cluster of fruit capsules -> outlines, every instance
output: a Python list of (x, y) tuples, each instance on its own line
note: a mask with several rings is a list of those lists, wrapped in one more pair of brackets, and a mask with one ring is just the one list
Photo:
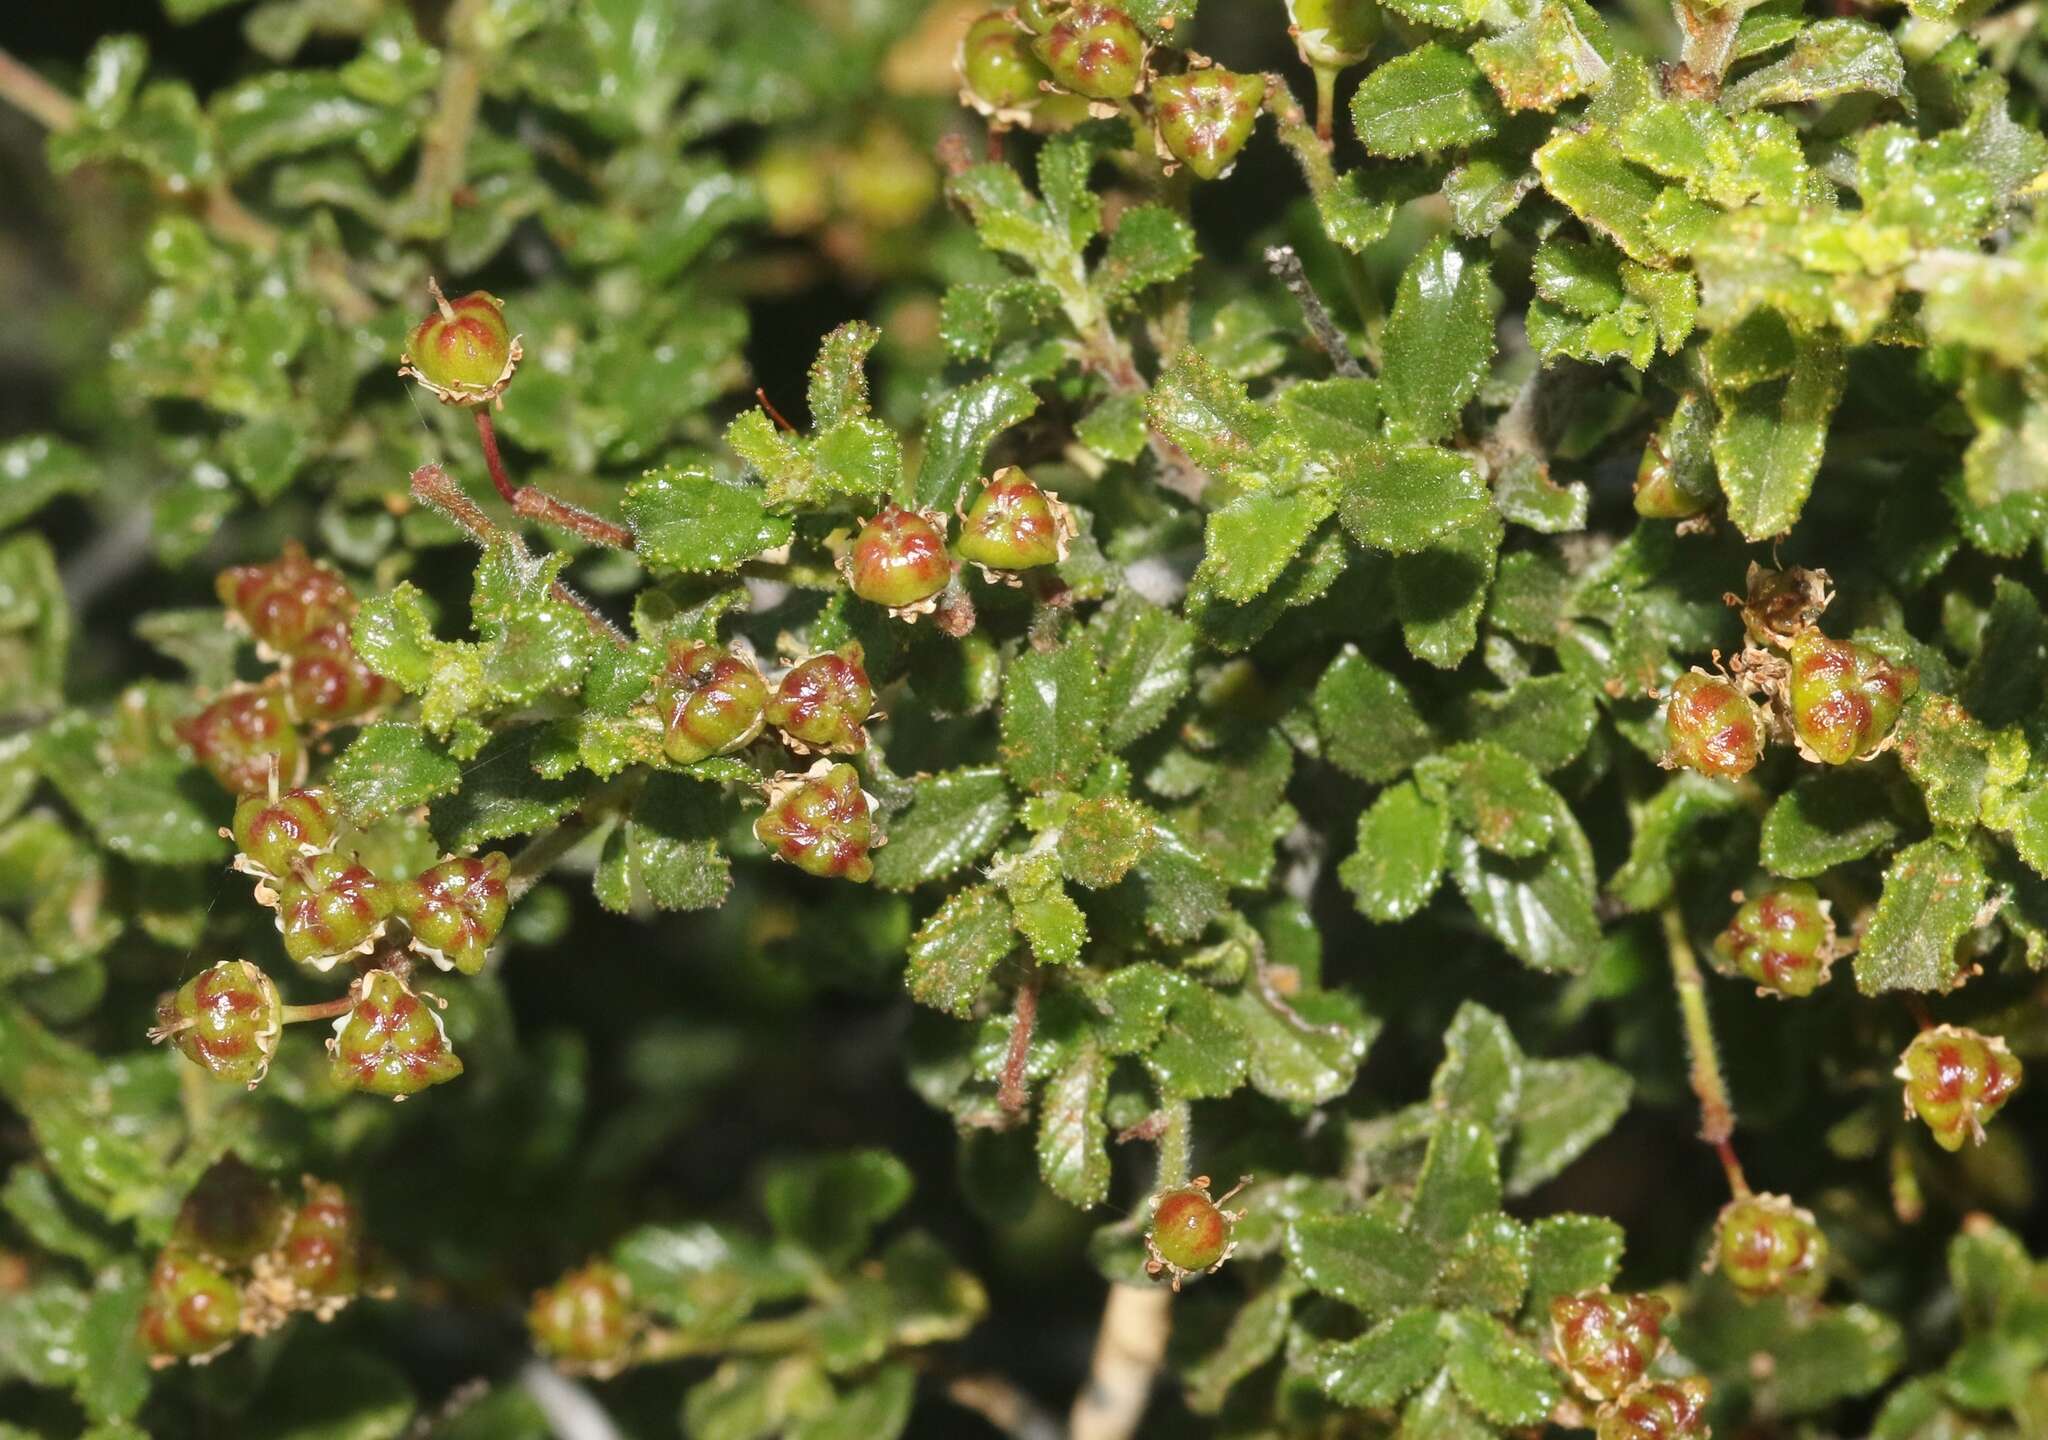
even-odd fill
[(637, 1343), (646, 1328), (646, 1317), (636, 1306), (629, 1278), (615, 1266), (596, 1260), (535, 1293), (527, 1314), (527, 1327), (536, 1347), (564, 1371), (604, 1380), (630, 1364)]
[(232, 690), (178, 726), (178, 733), (197, 758), (226, 789), (239, 796), (263, 789), (274, 774), (293, 781), (305, 773), (306, 752), (299, 725), (325, 726), (361, 718), (391, 700), (394, 688), (359, 659), (352, 646), (352, 624), (358, 601), (335, 569), (310, 558), (301, 546), (290, 541), (275, 561), (229, 568), (218, 575), (215, 587), (234, 625), (254, 638), (259, 656), (279, 667), (264, 684)]
[(241, 1337), (267, 1334), (301, 1312), (326, 1322), (365, 1290), (360, 1217), (339, 1186), (305, 1176), (298, 1203), (292, 1203), (276, 1183), (231, 1155), (207, 1170), (182, 1205), (170, 1240), (152, 1267), (136, 1332), (152, 1367), (209, 1362)]
[[(1829, 601), (1826, 573), (1795, 568), (1780, 573), (1752, 566), (1746, 598), (1730, 596), (1741, 608), (1749, 645), (1732, 676), (1695, 669), (1675, 683), (1666, 706), (1667, 764), (1689, 768), (1712, 778), (1735, 779), (1747, 774), (1759, 761), (1772, 730), (1789, 737), (1805, 760), (1834, 766), (1870, 759), (1887, 749), (1903, 707), (1918, 687), (1917, 672), (1893, 663), (1869, 644), (1831, 638), (1814, 622)], [(1770, 716), (1751, 696), (1759, 691), (1771, 706)]]
[(1825, 1285), (1828, 1248), (1825, 1236), (1811, 1212), (1794, 1204), (1788, 1197), (1768, 1194), (1743, 1194), (1730, 1201), (1717, 1216), (1712, 1253), (1706, 1268), (1718, 1268), (1741, 1297), (1754, 1300), (1774, 1295), (1806, 1300), (1818, 1295)]
[(1944, 1024), (1923, 1029), (1907, 1047), (1894, 1074), (1904, 1082), (1904, 1111), (1909, 1118), (1917, 1115), (1928, 1127), (1935, 1141), (1946, 1150), (1958, 1151), (1967, 1140), (1984, 1141), (1984, 1122), (1997, 1113), (2020, 1087), (2023, 1067), (1999, 1036), (1986, 1036), (1967, 1028)]
[(1599, 1440), (1673, 1440), (1704, 1435), (1704, 1406), (1710, 1391), (1706, 1381), (1693, 1376), (1675, 1380), (1650, 1379), (1648, 1370), (1668, 1345), (1661, 1328), (1671, 1309), (1661, 1297), (1638, 1294), (1619, 1295), (1603, 1290), (1555, 1298), (1551, 1304), (1552, 1350), (1558, 1365), (1597, 1407), (1594, 1429)]
[(1806, 882), (1791, 882), (1744, 900), (1714, 944), (1721, 961), (1756, 984), (1758, 994), (1786, 998), (1804, 998), (1826, 982), (1839, 951), (1829, 904)]
[(1167, 1190), (1154, 1199), (1152, 1221), (1143, 1239), (1148, 1257), (1144, 1265), (1148, 1276), (1166, 1276), (1177, 1293), (1185, 1280), (1197, 1274), (1214, 1274), (1237, 1248), (1233, 1229), (1246, 1213), (1222, 1208), (1251, 1181), (1247, 1176), (1220, 1196), (1212, 1196), (1208, 1176), (1198, 1176), (1186, 1185)]

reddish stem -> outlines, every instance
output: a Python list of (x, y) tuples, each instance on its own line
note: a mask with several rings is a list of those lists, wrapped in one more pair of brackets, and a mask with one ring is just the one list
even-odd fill
[(1026, 1078), (1030, 1046), (1035, 1029), (1041, 979), (1034, 969), (1017, 991), (1013, 1012), (1013, 1026), (998, 1092), (998, 1103), (1004, 1111), (1014, 1115), (1022, 1112), (1028, 1102)]
[(1925, 1031), (1936, 1028), (1936, 1023), (1924, 999), (1916, 994), (1909, 993), (1904, 996), (1905, 1003), (1920, 1030)]
[(770, 400), (764, 388), (756, 387), (756, 396), (759, 403), (780, 428), (786, 432), (794, 433), (796, 429), (781, 413)]
[(636, 540), (632, 531), (562, 500), (536, 487), (525, 486), (518, 489), (511, 498), (513, 510), (523, 517), (573, 533), (598, 544), (629, 551), (635, 548)]
[(516, 506), (515, 490), (504, 465), (488, 406), (478, 405), (472, 410), (487, 467), (494, 486), (505, 501)]

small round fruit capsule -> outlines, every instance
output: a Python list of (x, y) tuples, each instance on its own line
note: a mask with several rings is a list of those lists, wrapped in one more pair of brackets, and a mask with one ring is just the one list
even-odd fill
[(330, 566), (312, 560), (299, 542), (287, 542), (276, 561), (231, 567), (216, 576), (216, 592), (233, 617), (247, 630), (270, 659), (293, 651), (320, 628), (349, 619), (356, 607), (356, 600), (342, 576)]
[[(288, 955), (323, 972), (351, 953), (369, 953), (383, 933), (396, 903), (393, 891), (355, 858), (330, 852), (298, 860), (272, 896), (277, 908), (277, 925)], [(259, 900), (267, 894), (259, 888)]]
[(1793, 639), (1789, 649), (1790, 671), (1789, 698), (1793, 727), (1803, 755), (1822, 763), (1837, 765), (1878, 754), (1888, 740), (1906, 699), (1917, 689), (1917, 672), (1899, 669), (1868, 645), (1831, 639), (1811, 627)]
[(296, 1306), (313, 1308), (322, 1320), (330, 1318), (358, 1293), (362, 1280), (362, 1244), (360, 1216), (339, 1185), (306, 1177), (303, 1203), (294, 1211), (280, 1245), (258, 1262), (258, 1276), (276, 1283)]
[(265, 1077), (282, 1029), (282, 1004), (274, 983), (260, 968), (245, 960), (220, 961), (159, 1000), (156, 1025), (148, 1033), (153, 1042), (169, 1041), (187, 1058), (217, 1078), (253, 1088)]
[(1835, 956), (1835, 930), (1828, 903), (1820, 898), (1809, 883), (1791, 882), (1744, 901), (1714, 944), (1723, 960), (1756, 984), (1759, 994), (1802, 999), (1826, 982)]
[(314, 632), (285, 659), (286, 692), (293, 716), (304, 723), (334, 723), (355, 719), (396, 698), (397, 687), (369, 667), (353, 650), (351, 623), (342, 620)]
[(1988, 1037), (1965, 1027), (1941, 1025), (1920, 1032), (1904, 1052), (1894, 1074), (1904, 1082), (1905, 1112), (1924, 1121), (1938, 1144), (1948, 1151), (1958, 1151), (1967, 1140), (1984, 1141), (1983, 1122), (1996, 1114), (2020, 1087), (2023, 1068), (2001, 1037)]
[(267, 1176), (247, 1165), (231, 1153), (207, 1169), (182, 1203), (174, 1225), (173, 1245), (227, 1268), (246, 1266), (278, 1244), (290, 1214), (278, 1186)]
[(236, 869), (275, 880), (287, 875), (295, 860), (326, 851), (331, 846), (337, 829), (335, 795), (326, 786), (306, 786), (273, 797), (264, 793), (249, 794), (236, 806), (229, 835), (238, 846)]
[(174, 728), (196, 758), (226, 790), (237, 796), (267, 791), (272, 783), (295, 784), (302, 776), (307, 762), (301, 738), (289, 720), (281, 697), (271, 690), (245, 689), (227, 694)]
[(1060, 15), (1036, 43), (1036, 51), (1056, 84), (1071, 92), (1097, 101), (1115, 101), (1135, 95), (1143, 85), (1146, 49), (1144, 36), (1130, 16), (1119, 7), (1083, 0)]
[(767, 697), (766, 682), (752, 663), (715, 644), (684, 640), (673, 644), (657, 688), (656, 706), (664, 728), (664, 752), (677, 763), (691, 763), (742, 749), (760, 734)]
[(1071, 514), (1056, 494), (1040, 489), (1021, 468), (1003, 467), (990, 478), (963, 515), (958, 550), (963, 559), (978, 566), (987, 579), (1018, 585), (1018, 572), (1054, 565), (1064, 559), (1075, 530)]
[(500, 300), (480, 290), (450, 302), (431, 278), (428, 285), (436, 308), (412, 330), (401, 362), (400, 376), (412, 376), (444, 403), (475, 406), (496, 401), (509, 383), (523, 352), (518, 338), (510, 333)]
[(892, 614), (909, 621), (934, 610), (952, 575), (952, 565), (946, 551), (945, 518), (935, 511), (909, 510), (892, 504), (864, 524), (841, 566), (856, 597), (888, 608)]
[(240, 1333), (242, 1302), (240, 1287), (202, 1258), (173, 1248), (160, 1253), (153, 1269), (136, 1331), (152, 1368), (162, 1368), (180, 1361), (206, 1363), (226, 1349)]
[(1587, 1396), (1596, 1401), (1612, 1400), (1637, 1384), (1665, 1346), (1660, 1326), (1670, 1313), (1669, 1303), (1657, 1296), (1594, 1292), (1556, 1298), (1551, 1302), (1552, 1342), (1564, 1369)]
[(777, 857), (815, 876), (865, 882), (872, 876), (871, 850), (883, 843), (871, 818), (878, 802), (861, 788), (859, 772), (850, 765), (820, 759), (803, 775), (780, 775), (768, 786), (766, 812), (754, 823), (755, 836)]
[(1645, 518), (1683, 520), (1707, 511), (1718, 497), (1719, 489), (1711, 453), (1712, 416), (1706, 401), (1690, 392), (1682, 397), (1672, 415), (1657, 427), (1646, 444), (1634, 485), (1634, 509)]
[(1032, 52), (1031, 37), (999, 9), (985, 14), (968, 26), (956, 57), (961, 102), (995, 121), (1008, 124), (1023, 124), (1044, 96), (1040, 84), (1051, 77)]
[(1715, 1257), (1720, 1269), (1737, 1291), (1750, 1299), (1779, 1294), (1800, 1298), (1817, 1295), (1825, 1284), (1826, 1239), (1810, 1211), (1796, 1206), (1786, 1197), (1766, 1194), (1740, 1197), (1722, 1208), (1716, 1224)]
[(1148, 1258), (1145, 1267), (1149, 1275), (1167, 1274), (1176, 1292), (1190, 1275), (1218, 1270), (1236, 1248), (1231, 1229), (1244, 1215), (1221, 1207), (1250, 1181), (1246, 1178), (1220, 1197), (1211, 1197), (1208, 1176), (1198, 1176), (1188, 1185), (1167, 1191), (1157, 1199), (1145, 1242)]
[(1731, 681), (1696, 668), (1676, 681), (1665, 711), (1669, 764), (1690, 768), (1714, 779), (1734, 779), (1746, 774), (1757, 764), (1765, 745), (1764, 718), (1756, 705)]
[(1705, 1440), (1709, 1433), (1704, 1409), (1712, 1389), (1707, 1381), (1699, 1377), (1688, 1377), (1674, 1381), (1646, 1382), (1599, 1411), (1596, 1422), (1596, 1440)]
[(858, 642), (852, 642), (843, 651), (818, 654), (801, 662), (784, 675), (766, 709), (766, 719), (781, 731), (787, 745), (799, 754), (815, 751), (857, 752), (868, 743), (864, 724), (874, 705), (871, 684), (863, 666), (864, 653)]
[(1303, 62), (1312, 68), (1341, 70), (1362, 62), (1369, 54), (1383, 30), (1383, 21), (1374, 0), (1287, 0), (1291, 29)]
[(1229, 172), (1252, 134), (1265, 94), (1266, 82), (1263, 76), (1234, 73), (1217, 66), (1155, 80), (1152, 89), (1152, 108), (1158, 139), (1165, 152), (1204, 180), (1213, 180)]
[(536, 1292), (528, 1314), (528, 1328), (537, 1347), (565, 1368), (601, 1379), (616, 1373), (628, 1359), (641, 1327), (641, 1316), (634, 1310), (631, 1285), (626, 1276), (612, 1264), (597, 1261), (561, 1277), (554, 1285)]
[(453, 968), (470, 975), (482, 970), (490, 947), (502, 929), (509, 911), (510, 859), (500, 851), (477, 857), (448, 857), (399, 887), (395, 909), (411, 931), (411, 947), (444, 971)]
[(333, 1078), (340, 1087), (399, 1100), (460, 1075), (464, 1066), (450, 1045), (435, 1005), (390, 970), (372, 970), (359, 977), (352, 987), (352, 1008), (335, 1022), (334, 1035), (328, 1043)]

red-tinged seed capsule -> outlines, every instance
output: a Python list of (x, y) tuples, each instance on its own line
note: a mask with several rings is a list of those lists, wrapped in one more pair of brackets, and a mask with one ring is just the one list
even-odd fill
[(1218, 1270), (1234, 1250), (1233, 1227), (1244, 1215), (1221, 1207), (1249, 1181), (1244, 1180), (1220, 1197), (1212, 1196), (1208, 1176), (1198, 1176), (1188, 1184), (1162, 1193), (1155, 1202), (1151, 1225), (1145, 1237), (1147, 1274), (1168, 1276), (1176, 1292), (1190, 1275)]
[(1266, 82), (1263, 76), (1233, 73), (1218, 66), (1157, 79), (1152, 86), (1152, 109), (1159, 140), (1166, 153), (1203, 179), (1217, 179), (1229, 171), (1251, 136), (1264, 99)]
[(204, 1363), (225, 1350), (239, 1334), (242, 1305), (241, 1288), (213, 1265), (199, 1257), (173, 1248), (162, 1251), (152, 1270), (136, 1333), (153, 1369), (181, 1361)]
[(229, 1269), (245, 1266), (279, 1242), (290, 1214), (278, 1185), (231, 1153), (207, 1169), (180, 1206), (173, 1232), (173, 1245)]
[(1064, 559), (1076, 529), (1070, 512), (1057, 495), (1041, 489), (1017, 467), (1003, 467), (992, 476), (963, 515), (958, 550), (963, 559), (980, 567), (988, 579), (1015, 584), (1018, 572), (1054, 565)]
[(282, 1004), (274, 983), (259, 967), (243, 959), (216, 963), (158, 1001), (156, 1026), (148, 1032), (152, 1042), (170, 1041), (180, 1053), (218, 1079), (254, 1088), (265, 1076), (282, 1030)]
[(1554, 1298), (1551, 1307), (1553, 1345), (1564, 1369), (1587, 1396), (1596, 1401), (1612, 1400), (1637, 1384), (1665, 1346), (1660, 1327), (1671, 1311), (1668, 1302), (1654, 1295), (1616, 1295), (1604, 1291)]
[(276, 890), (277, 924), (290, 958), (325, 972), (350, 953), (367, 953), (382, 934), (395, 906), (394, 890), (353, 857), (330, 852), (298, 860)]
[(477, 857), (449, 857), (399, 887), (396, 909), (412, 933), (411, 947), (441, 968), (472, 974), (482, 971), (490, 946), (503, 928), (509, 911), (510, 859), (500, 851)]
[(509, 383), (523, 352), (518, 339), (511, 334), (503, 312), (503, 302), (480, 290), (453, 301), (446, 299), (434, 281), (428, 283), (436, 308), (411, 331), (399, 374), (412, 376), (444, 403), (475, 406), (494, 402)]
[(1736, 779), (1753, 769), (1765, 748), (1764, 718), (1757, 706), (1731, 681), (1696, 668), (1676, 681), (1665, 711), (1669, 764), (1690, 768), (1714, 779)]
[(225, 789), (237, 796), (267, 791), (274, 780), (283, 785), (295, 785), (304, 773), (306, 758), (301, 738), (287, 716), (281, 696), (271, 690), (246, 689), (227, 694), (174, 728), (196, 759)]
[(1826, 1283), (1827, 1240), (1810, 1211), (1796, 1206), (1786, 1197), (1766, 1194), (1741, 1197), (1724, 1206), (1717, 1220), (1714, 1259), (1723, 1273), (1739, 1293), (1751, 1299), (1780, 1294), (1795, 1297), (1816, 1296)]
[(877, 802), (863, 791), (858, 772), (850, 765), (820, 760), (806, 774), (778, 776), (767, 789), (767, 809), (754, 825), (755, 834), (771, 854), (815, 876), (865, 882), (872, 876), (871, 851), (882, 843), (872, 819)]
[(842, 565), (855, 596), (885, 607), (900, 618), (911, 620), (936, 608), (937, 598), (952, 578), (952, 564), (946, 550), (944, 516), (932, 511), (913, 511), (890, 504), (862, 527)]
[(1143, 84), (1146, 46), (1143, 34), (1127, 13), (1115, 6), (1083, 1), (1060, 15), (1036, 43), (1036, 51), (1058, 86), (1092, 100), (1112, 101), (1134, 96)]
[(399, 1100), (460, 1075), (464, 1067), (450, 1044), (435, 1005), (393, 972), (375, 969), (359, 977), (352, 987), (352, 1009), (335, 1022), (335, 1033), (329, 1044), (332, 1077), (340, 1087)]
[(1968, 1140), (1983, 1141), (1983, 1123), (1993, 1117), (2020, 1087), (2023, 1071), (2020, 1061), (2009, 1050), (2003, 1038), (1952, 1025), (1940, 1025), (1921, 1032), (1907, 1047), (1894, 1074), (1904, 1082), (1905, 1112), (1924, 1121), (1939, 1146), (1957, 1152)]
[(297, 1208), (268, 1268), (278, 1275), (301, 1303), (311, 1302), (319, 1306), (324, 1317), (359, 1292), (362, 1281), (362, 1239), (360, 1215), (339, 1185), (307, 1177), (303, 1203)]
[(359, 718), (396, 698), (397, 687), (371, 669), (353, 650), (351, 623), (343, 620), (316, 631), (286, 658), (286, 692), (293, 715), (303, 722), (334, 723)]
[(275, 561), (227, 568), (216, 576), (216, 590), (223, 604), (269, 655), (289, 653), (322, 627), (346, 620), (355, 612), (356, 600), (342, 576), (328, 565), (312, 560), (300, 544), (288, 541)]
[(664, 751), (673, 761), (686, 764), (742, 749), (760, 734), (767, 697), (766, 682), (751, 662), (715, 644), (685, 640), (672, 645), (656, 692), (656, 707), (664, 727)]
[(1712, 1389), (1707, 1381), (1699, 1377), (1688, 1377), (1678, 1380), (1645, 1383), (1599, 1411), (1596, 1422), (1596, 1440), (1704, 1440), (1710, 1434), (1704, 1410)]
[(801, 754), (814, 751), (858, 752), (867, 744), (865, 722), (874, 705), (871, 685), (863, 666), (864, 654), (858, 642), (851, 642), (844, 650), (812, 656), (796, 665), (783, 677), (766, 709), (766, 719), (781, 731), (790, 748)]
[(1835, 931), (1829, 907), (1807, 882), (1791, 882), (1744, 901), (1714, 944), (1718, 953), (1730, 965), (1757, 985), (1758, 993), (1793, 999), (1808, 996), (1827, 980), (1835, 954)]
[(1789, 699), (1794, 731), (1804, 755), (1827, 764), (1838, 765), (1877, 754), (1889, 737), (1906, 699), (1918, 689), (1917, 672), (1896, 667), (1868, 645), (1831, 639), (1811, 627), (1791, 641)]
[(976, 19), (965, 32), (956, 56), (956, 70), (961, 81), (961, 102), (994, 120), (1012, 124), (1023, 123), (1043, 98), (1041, 83), (1049, 79), (1049, 73), (1032, 52), (1031, 37), (998, 9)]
[(1287, 0), (1292, 31), (1303, 62), (1312, 68), (1344, 69), (1362, 62), (1369, 54), (1384, 28), (1376, 0)]
[(561, 1277), (554, 1285), (536, 1292), (528, 1314), (528, 1328), (538, 1349), (566, 1368), (602, 1378), (617, 1372), (628, 1358), (642, 1327), (642, 1318), (634, 1309), (631, 1285), (624, 1273), (608, 1263), (595, 1262)]
[(249, 873), (281, 880), (295, 860), (323, 852), (331, 846), (337, 830), (337, 801), (332, 791), (324, 786), (306, 786), (284, 792), (274, 798), (265, 793), (248, 794), (236, 807), (230, 830), (239, 850), (237, 867)]

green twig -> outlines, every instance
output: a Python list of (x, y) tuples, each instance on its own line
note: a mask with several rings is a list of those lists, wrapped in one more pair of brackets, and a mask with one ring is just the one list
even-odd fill
[(1665, 941), (1673, 973), (1690, 1061), (1690, 1080), (1701, 1109), (1701, 1138), (1714, 1147), (1723, 1167), (1732, 1193), (1739, 1199), (1751, 1193), (1730, 1140), (1737, 1122), (1721, 1068), (1706, 1002), (1702, 976), (1677, 905), (1666, 906), (1662, 918)]

